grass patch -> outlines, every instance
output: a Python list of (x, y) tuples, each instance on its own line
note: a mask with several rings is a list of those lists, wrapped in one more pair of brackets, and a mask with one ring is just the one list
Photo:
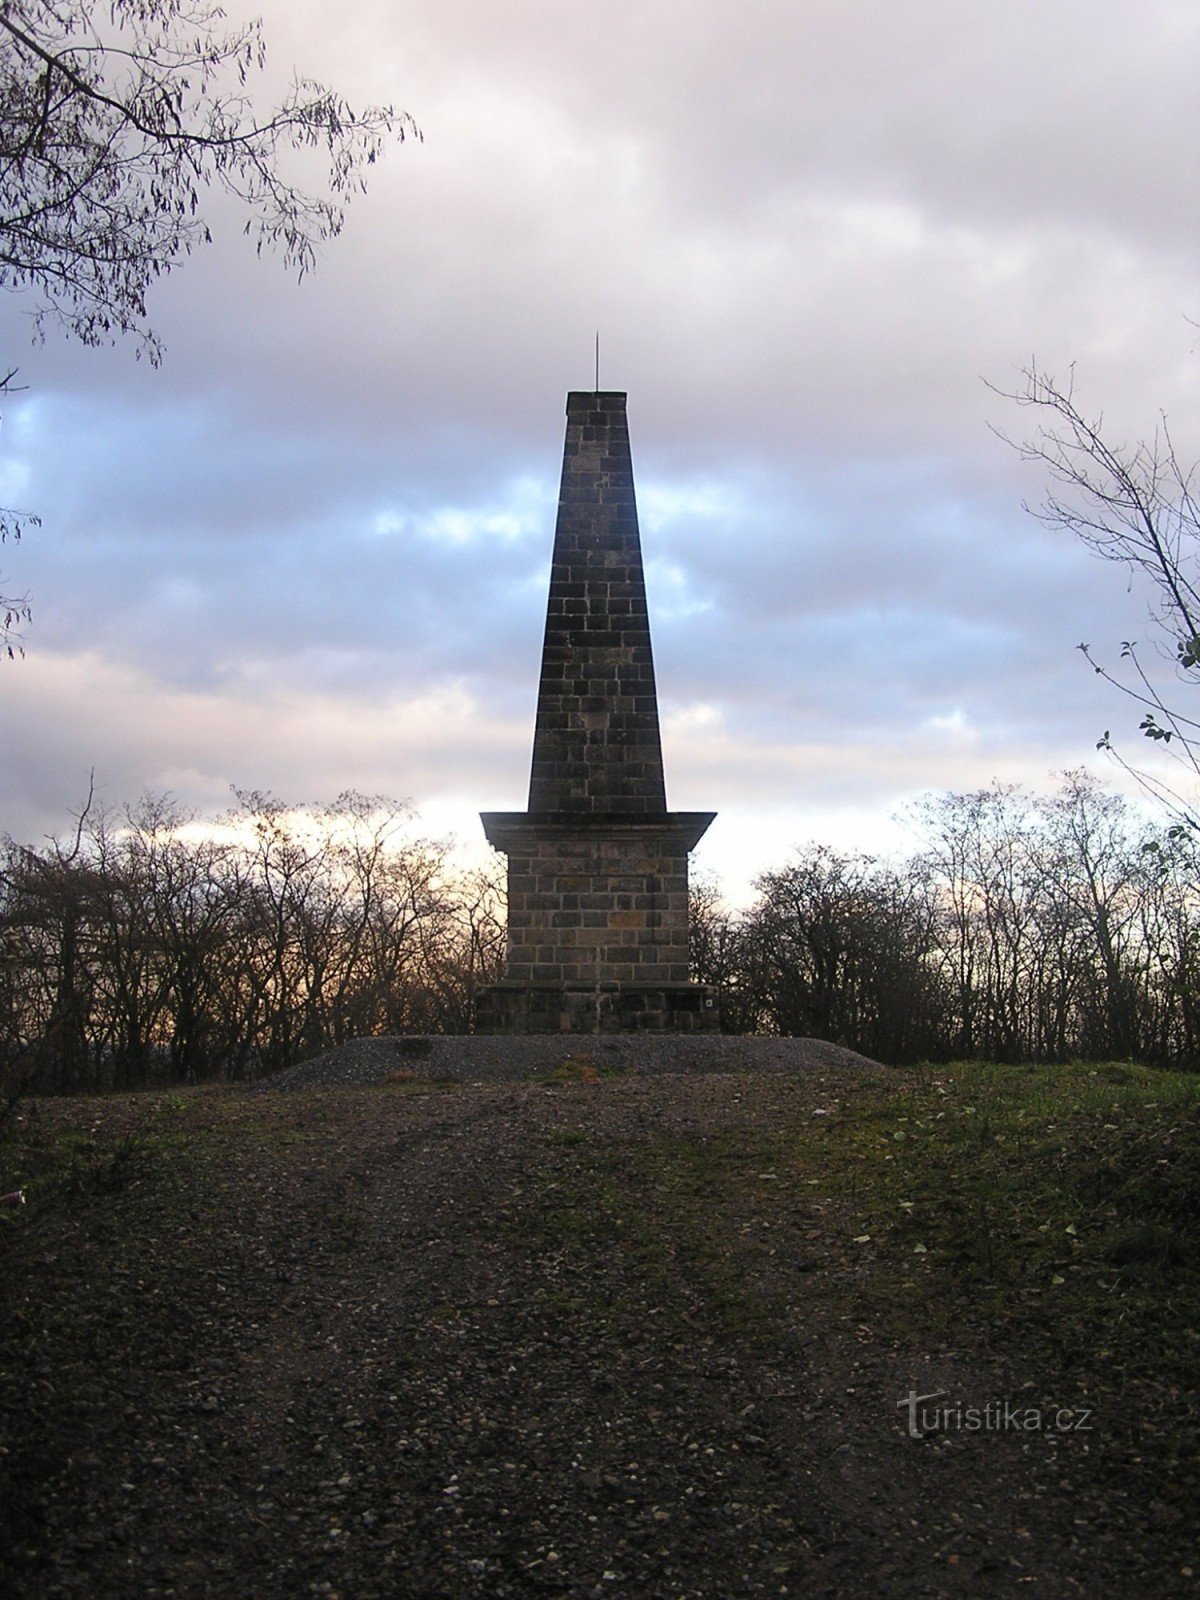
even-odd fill
[(6, 1190), (16, 1190), (24, 1196), (24, 1204), (0, 1212), (8, 1227), (18, 1230), (35, 1226), (45, 1214), (72, 1204), (110, 1203), (115, 1197), (154, 1179), (184, 1145), (180, 1134), (169, 1131), (109, 1131), (76, 1129), (44, 1134), (38, 1129), (23, 1132), (19, 1126), (0, 1146), (0, 1184)]
[(439, 1078), (421, 1074), (410, 1069), (397, 1069), (383, 1080), (380, 1087), (397, 1094), (424, 1094), (443, 1091), (454, 1084), (455, 1080), (445, 1077)]
[[(704, 1326), (723, 1338), (781, 1352), (795, 1336), (798, 1304), (815, 1291), (832, 1314), (865, 1323), (896, 1344), (926, 1349), (970, 1339), (1014, 1349), (1036, 1346), (1049, 1360), (1132, 1372), (1152, 1365), (1158, 1382), (1181, 1387), (1194, 1381), (1200, 1302), (1200, 1081), (1117, 1063), (1054, 1069), (967, 1063), (876, 1080), (815, 1114), (810, 1097), (796, 1096), (769, 1128), (738, 1120), (709, 1133), (683, 1134), (647, 1128), (643, 1136), (613, 1145), (593, 1145), (579, 1128), (563, 1129), (544, 1141), (556, 1165), (553, 1184), (514, 1222), (530, 1247), (613, 1261), (605, 1291), (668, 1304), (681, 1275), (701, 1293)], [(591, 1082), (572, 1057), (554, 1081)]]
[(812, 1134), (798, 1143), (793, 1159), (853, 1196), (860, 1233), (870, 1236), (893, 1321), (944, 1332), (963, 1321), (990, 1320), (1051, 1330), (1067, 1351), (1085, 1352), (1115, 1339), (1130, 1353), (1147, 1339), (1168, 1358), (1196, 1311), (1200, 1280), (1194, 1268), (1200, 1231), (1200, 1085), (1188, 1077), (1123, 1067), (1076, 1067), (1054, 1070), (967, 1065), (948, 1070), (892, 1096), (869, 1115), (834, 1121), (822, 1150), (815, 1149)]
[(654, 1136), (634, 1157), (663, 1223), (704, 1277), (723, 1325), (762, 1328), (766, 1319), (784, 1340), (798, 1272), (813, 1274), (825, 1302), (898, 1343), (926, 1349), (967, 1339), (995, 1343), (1011, 1350), (1035, 1347), (1052, 1360), (1129, 1373), (1150, 1373), (1164, 1390), (1194, 1385), (1200, 1321), (1200, 1081), (1122, 1064), (1053, 1069), (962, 1064), (900, 1077), (894, 1086), (866, 1088), (823, 1116), (799, 1109), (768, 1130), (734, 1127), (712, 1137)]
[(548, 1072), (538, 1075), (536, 1081), (548, 1085), (579, 1083), (592, 1083), (621, 1076), (629, 1070), (622, 1064), (614, 1061), (598, 1062), (591, 1056), (585, 1053), (567, 1055), (560, 1064)]

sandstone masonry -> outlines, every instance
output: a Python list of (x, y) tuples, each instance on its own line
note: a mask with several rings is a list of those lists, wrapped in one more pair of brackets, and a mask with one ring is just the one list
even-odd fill
[(667, 811), (654, 671), (624, 393), (569, 393), (566, 436), (535, 728), (528, 812), (482, 814), (486, 837), (508, 857), (508, 943), (505, 979), (479, 996), (476, 1023), (478, 1032), (596, 1032), (638, 1029), (691, 1030), (718, 1026), (714, 996), (688, 980), (687, 858), (714, 815)]

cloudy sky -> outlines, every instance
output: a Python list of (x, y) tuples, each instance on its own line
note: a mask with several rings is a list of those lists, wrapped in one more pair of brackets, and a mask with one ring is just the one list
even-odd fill
[(1093, 763), (1098, 733), (1131, 718), (1075, 652), (1082, 639), (1110, 658), (1145, 622), (1121, 575), (1025, 514), (1040, 481), (988, 428), (1022, 432), (1027, 419), (984, 385), (1014, 386), (1028, 360), (1065, 377), (1118, 437), (1138, 438), (1166, 411), (1182, 452), (1199, 453), (1200, 11), (1185, 0), (605, 0), (271, 0), (262, 8), (275, 73), (298, 67), (359, 101), (390, 100), (413, 114), (425, 137), (390, 153), (312, 277), (297, 285), (277, 262), (256, 259), (230, 206), (214, 206), (215, 242), (154, 291), (150, 313), (168, 351), (157, 371), (125, 347), (88, 351), (54, 333), (35, 346), (20, 302), (0, 304), (4, 359), (30, 388), (7, 405), (0, 442), (0, 499), (40, 511), (44, 526), (0, 555), (4, 592), (30, 590), (35, 612), (24, 661), (0, 670), (0, 828), (26, 839), (65, 826), (94, 768), (101, 796), (116, 806), (150, 787), (215, 815), (236, 785), (314, 801), (348, 788), (411, 797), (431, 830), (477, 839), (476, 812), (524, 805), (566, 390), (592, 387), (593, 333), (601, 332), (601, 386), (628, 390), (672, 806), (720, 811), (700, 855), (733, 889), (810, 837), (880, 848), (898, 841), (890, 815), (919, 793), (1010, 779), (1047, 787), (1053, 770)]

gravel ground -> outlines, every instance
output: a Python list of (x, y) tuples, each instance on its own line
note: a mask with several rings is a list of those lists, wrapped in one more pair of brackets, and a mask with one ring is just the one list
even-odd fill
[(564, 1066), (634, 1074), (835, 1070), (878, 1069), (879, 1064), (842, 1047), (818, 1039), (692, 1035), (625, 1035), (487, 1036), (397, 1036), (355, 1039), (275, 1075), (261, 1086), (273, 1091), (379, 1084), (398, 1072), (414, 1072), (424, 1076), (471, 1082), (523, 1079), (551, 1073)]
[[(20, 1600), (501, 1600), (543, 1596), (667, 1600), (805, 1596), (805, 1600), (1141, 1600), (1182, 1593), (1187, 1540), (1165, 1511), (1130, 1495), (1128, 1471), (1078, 1436), (948, 1434), (910, 1439), (897, 1403), (907, 1392), (1018, 1395), (1031, 1379), (1070, 1399), (1081, 1377), (966, 1331), (953, 1346), (913, 1348), (864, 1324), (859, 1291), (871, 1267), (843, 1198), (753, 1163), (756, 1137), (848, 1112), (892, 1091), (897, 1074), (856, 1060), (829, 1065), (798, 1041), (804, 1072), (660, 1072), (562, 1082), (430, 1083), (404, 1077), (412, 1057), (373, 1049), (306, 1064), (280, 1088), (368, 1071), (392, 1084), (270, 1096), (221, 1093), (48, 1103), (35, 1111), (47, 1123), (117, 1142), (60, 1212), (51, 1211), (8, 1252), (0, 1313), (21, 1357), (0, 1369), (0, 1592)], [(433, 1041), (428, 1070), (483, 1073), (478, 1041)], [(493, 1065), (498, 1077), (585, 1053), (562, 1041)], [(120, 1157), (120, 1138), (152, 1132), (168, 1154)]]

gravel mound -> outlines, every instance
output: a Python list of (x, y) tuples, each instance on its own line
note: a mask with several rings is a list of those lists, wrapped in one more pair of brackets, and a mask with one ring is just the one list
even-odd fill
[(525, 1079), (551, 1074), (562, 1068), (644, 1074), (712, 1072), (725, 1073), (853, 1069), (882, 1070), (881, 1064), (848, 1049), (818, 1039), (703, 1035), (634, 1034), (592, 1035), (509, 1036), (455, 1035), (371, 1037), (353, 1040), (276, 1074), (260, 1086), (267, 1090), (330, 1089), (378, 1083), (402, 1072), (429, 1078), (472, 1082)]

